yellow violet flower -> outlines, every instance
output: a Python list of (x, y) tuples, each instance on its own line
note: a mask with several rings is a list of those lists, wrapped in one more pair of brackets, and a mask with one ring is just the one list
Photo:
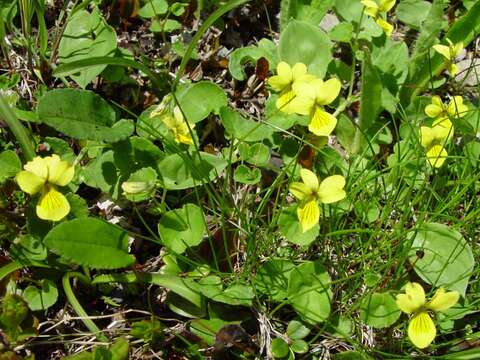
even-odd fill
[(421, 349), (428, 347), (432, 342), (436, 335), (436, 328), (428, 310), (435, 312), (442, 312), (454, 306), (459, 301), (459, 293), (456, 291), (446, 291), (442, 288), (439, 288), (431, 299), (427, 303), (424, 290), (420, 284), (413, 282), (409, 282), (405, 287), (405, 293), (397, 295), (396, 299), (396, 303), (401, 311), (412, 316), (409, 321), (408, 330), (408, 334), (409, 338), (415, 346)]
[(446, 119), (452, 119), (458, 117), (460, 118), (466, 115), (468, 108), (467, 106), (463, 104), (463, 98), (460, 96), (455, 96), (449, 101), (448, 105), (444, 104), (439, 96), (433, 96), (431, 104), (427, 105), (425, 108), (425, 112), (428, 117), (438, 119), (434, 122), (434, 126), (441, 123)]
[(450, 138), (453, 130), (450, 120), (446, 119), (439, 124), (432, 127), (422, 126), (420, 129), (421, 144), (426, 150), (427, 161), (432, 167), (440, 168), (444, 163), (448, 155), (448, 154), (444, 147), (445, 142)]
[(385, 14), (393, 8), (397, 0), (362, 0), (361, 2), (365, 7), (365, 13), (370, 16), (374, 18), (376, 22), (383, 30), (388, 37), (390, 37), (393, 31), (393, 25), (389, 23), (380, 16), (380, 14)]
[(455, 76), (459, 71), (458, 67), (454, 63), (455, 59), (459, 56), (464, 46), (462, 41), (456, 44), (453, 44), (450, 39), (446, 39), (448, 46), (439, 44), (433, 46), (433, 49), (444, 57), (447, 61), (447, 69), (451, 76)]
[[(193, 144), (193, 139), (189, 130), (189, 128), (179, 107), (178, 106), (174, 106), (172, 111), (170, 106), (171, 101), (171, 97), (167, 95), (157, 108), (151, 112), (150, 117), (160, 117), (161, 120), (166, 126), (174, 135), (175, 142), (189, 145)], [(194, 129), (194, 124), (190, 124), (190, 129)]]
[(68, 201), (64, 195), (56, 190), (56, 186), (65, 186), (69, 184), (74, 175), (74, 166), (70, 165), (67, 161), (62, 161), (59, 156), (54, 154), (43, 158), (38, 156), (24, 165), (24, 169), (17, 174), (15, 178), (21, 190), (31, 195), (41, 192), (40, 198), (37, 204), (36, 209), (37, 216), (44, 220), (58, 221), (65, 217), (70, 211), (70, 206)]
[(311, 120), (308, 127), (311, 132), (318, 136), (329, 136), (335, 128), (338, 120), (332, 115), (324, 110), (323, 106), (331, 104), (336, 99), (340, 92), (341, 88), (341, 83), (337, 78), (332, 78), (326, 81), (319, 79), (315, 79), (308, 82), (297, 82), (293, 84), (293, 90), (296, 96), (290, 103), (290, 107), (293, 112), (303, 115), (310, 115)]
[(346, 195), (344, 190), (345, 182), (345, 177), (338, 175), (329, 176), (320, 182), (316, 175), (311, 171), (307, 169), (300, 169), (300, 175), (303, 182), (293, 182), (290, 186), (289, 190), (301, 203), (297, 210), (298, 218), (302, 228), (302, 232), (306, 232), (313, 227), (319, 222), (320, 212), (318, 202), (328, 204), (342, 200)]
[(282, 61), (277, 66), (277, 75), (273, 76), (268, 79), (268, 83), (272, 88), (274, 90), (280, 93), (280, 95), (276, 102), (276, 107), (283, 112), (292, 113), (290, 106), (290, 102), (294, 99), (295, 95), (292, 88), (294, 83), (302, 81), (310, 81), (316, 78), (314, 76), (307, 73), (307, 66), (302, 63), (297, 63), (292, 67), (287, 63)]

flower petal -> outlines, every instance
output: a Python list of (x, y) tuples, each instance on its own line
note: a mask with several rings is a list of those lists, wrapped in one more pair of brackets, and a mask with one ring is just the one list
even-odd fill
[(440, 54), (445, 58), (450, 61), (451, 60), (450, 55), (450, 47), (445, 45), (438, 44), (433, 46), (433, 49)]
[(426, 312), (421, 312), (413, 317), (410, 321), (408, 328), (408, 334), (409, 338), (415, 346), (421, 349), (428, 347), (432, 342), (436, 335), (436, 330), (435, 325), (429, 314)]
[(327, 105), (333, 102), (338, 96), (340, 92), (341, 88), (341, 82), (336, 78), (332, 78), (324, 82), (312, 82), (316, 87), (316, 103), (320, 105)]
[(435, 133), (433, 129), (429, 127), (423, 126), (420, 129), (420, 135), (421, 145), (425, 148), (429, 148), (435, 139)]
[(316, 107), (309, 125), (308, 128), (311, 132), (318, 136), (328, 136), (332, 133), (335, 128), (337, 123), (337, 119), (332, 115), (325, 111), (320, 107)]
[(277, 75), (273, 76), (268, 79), (268, 84), (276, 91), (282, 91), (286, 87), (292, 83), (293, 79), (292, 69), (288, 63), (284, 62), (280, 62), (277, 66)]
[(318, 190), (319, 184), (317, 176), (311, 171), (307, 169), (303, 168), (300, 171), (300, 175), (302, 179), (302, 180), (309, 190), (313, 192)]
[(45, 189), (41, 196), (37, 205), (36, 210), (37, 216), (41, 219), (45, 220), (58, 221), (65, 217), (70, 211), (70, 205), (68, 201), (64, 195), (58, 191), (52, 186)]
[(432, 99), (432, 103), (428, 105), (425, 107), (425, 111), (426, 115), (432, 118), (434, 118), (438, 116), (443, 112), (444, 106), (442, 101), (440, 97), (438, 96), (433, 96)]
[(70, 183), (74, 175), (74, 166), (72, 166), (66, 161), (62, 161), (58, 155), (55, 154), (45, 158), (48, 168), (48, 182), (60, 186), (65, 186)]
[(307, 66), (303, 63), (296, 63), (293, 67), (291, 71), (292, 71), (292, 81), (298, 80), (299, 79), (305, 75), (307, 74)]
[(318, 194), (320, 202), (327, 204), (333, 203), (341, 200), (346, 197), (346, 193), (343, 188), (345, 187), (345, 178), (340, 175), (334, 175), (326, 178), (322, 181), (319, 187)]
[(467, 106), (463, 104), (463, 98), (460, 96), (454, 96), (450, 102), (449, 103), (447, 109), (447, 113), (452, 117), (461, 117), (465, 116), (467, 111), (468, 111), (468, 107)]
[(436, 168), (440, 168), (444, 163), (446, 159), (448, 156), (448, 154), (444, 147), (440, 145), (434, 145), (426, 152), (427, 160), (430, 165)]
[(414, 282), (412, 283), (410, 282), (405, 285), (405, 294), (401, 294), (397, 295), (396, 300), (397, 305), (403, 312), (407, 313), (411, 313), (416, 311), (422, 307), (425, 303), (426, 299), (425, 298), (425, 293), (423, 287), (419, 284)]
[(289, 191), (299, 200), (304, 200), (309, 194), (310, 196), (310, 189), (308, 186), (301, 182), (292, 182), (289, 187)]
[(453, 76), (457, 75), (459, 71), (459, 69), (457, 65), (452, 63), (450, 63), (447, 65), (447, 69), (450, 75)]
[(288, 114), (292, 113), (296, 113), (294, 112), (291, 106), (292, 101), (294, 100), (296, 96), (294, 91), (290, 88), (288, 87), (283, 91), (282, 91), (279, 97), (276, 101), (276, 106), (279, 110)]
[(392, 35), (394, 27), (393, 25), (383, 19), (379, 17), (376, 20), (377, 25), (379, 25), (383, 30), (387, 37), (389, 37)]
[(375, 18), (377, 16), (379, 8), (377, 3), (375, 1), (371, 0), (362, 0), (361, 2), (365, 7), (365, 14), (366, 14)]
[(24, 169), (36, 175), (37, 176), (46, 180), (48, 176), (48, 161), (38, 156), (33, 159), (33, 160), (28, 162), (24, 165)]
[(297, 209), (297, 213), (302, 229), (302, 233), (307, 231), (316, 225), (319, 221), (320, 214), (320, 210), (316, 201), (317, 200), (311, 200), (307, 202), (302, 206)]
[(379, 11), (383, 12), (387, 12), (391, 10), (394, 6), (396, 2), (396, 0), (383, 0), (380, 2)]
[(426, 304), (426, 307), (434, 311), (439, 312), (445, 311), (453, 306), (458, 302), (460, 295), (457, 291), (452, 291), (446, 292), (443, 288), (439, 288), (435, 293), (431, 300)]
[(23, 170), (16, 174), (15, 179), (22, 191), (23, 191), (31, 195), (35, 194), (40, 191), (44, 185), (46, 181), (45, 179), (39, 177), (32, 172)]

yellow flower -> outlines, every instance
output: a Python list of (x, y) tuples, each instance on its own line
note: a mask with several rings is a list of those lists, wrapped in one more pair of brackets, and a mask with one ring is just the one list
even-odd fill
[(405, 293), (397, 295), (396, 299), (396, 303), (400, 310), (407, 314), (413, 314), (409, 321), (408, 330), (408, 334), (409, 338), (415, 346), (422, 349), (428, 347), (434, 339), (436, 335), (436, 327), (428, 311), (442, 312), (454, 306), (459, 301), (459, 293), (456, 291), (450, 291), (446, 292), (443, 288), (439, 288), (427, 303), (424, 290), (421, 284), (415, 283), (408, 283), (405, 287)]
[(450, 39), (446, 39), (448, 46), (439, 44), (433, 46), (433, 49), (440, 54), (447, 60), (446, 65), (447, 65), (447, 69), (451, 76), (455, 76), (458, 72), (458, 67), (454, 63), (455, 59), (459, 56), (463, 48), (463, 41), (456, 44), (453, 44)]
[(449, 101), (448, 105), (444, 104), (439, 96), (433, 96), (431, 104), (430, 104), (425, 107), (425, 114), (431, 118), (435, 118), (434, 126), (442, 122), (446, 119), (460, 118), (465, 116), (468, 111), (468, 107), (463, 104), (463, 98), (460, 96), (455, 96)]
[(323, 105), (328, 105), (334, 101), (340, 93), (341, 87), (341, 83), (337, 78), (332, 78), (326, 81), (319, 79), (315, 79), (308, 82), (297, 82), (293, 84), (293, 90), (296, 96), (290, 103), (290, 107), (293, 112), (303, 115), (310, 115), (311, 120), (308, 127), (311, 132), (318, 136), (329, 136), (335, 128), (337, 123), (337, 119), (323, 109)]
[(54, 155), (43, 158), (37, 156), (31, 161), (26, 163), (23, 170), (18, 173), (15, 178), (21, 190), (31, 195), (41, 192), (40, 198), (36, 207), (36, 212), (38, 217), (45, 220), (58, 221), (65, 217), (70, 211), (70, 206), (68, 201), (64, 195), (56, 190), (56, 186), (65, 186), (69, 184), (74, 175), (74, 166), (72, 166), (66, 161), (62, 161), (59, 156), (54, 154)]
[[(162, 120), (167, 127), (173, 132), (174, 138), (177, 143), (181, 143), (189, 145), (193, 144), (193, 139), (190, 132), (189, 127), (179, 107), (175, 106), (173, 110), (173, 114), (169, 114), (162, 117)], [(194, 129), (194, 124), (190, 124), (190, 129)]]
[(449, 119), (445, 119), (432, 127), (422, 126), (420, 130), (421, 145), (426, 149), (427, 160), (431, 166), (439, 168), (443, 165), (448, 155), (448, 154), (444, 147), (445, 143), (453, 136), (453, 126)]
[(307, 169), (300, 169), (300, 175), (303, 182), (293, 182), (290, 186), (289, 190), (301, 203), (297, 209), (297, 213), (303, 232), (307, 231), (316, 225), (319, 221), (320, 213), (318, 202), (328, 204), (342, 200), (346, 195), (344, 190), (345, 182), (345, 178), (339, 175), (329, 176), (320, 182), (316, 175), (311, 171)]
[(295, 95), (292, 88), (294, 83), (304, 81), (310, 81), (316, 78), (315, 77), (307, 73), (307, 66), (302, 63), (296, 63), (292, 68), (287, 62), (280, 62), (277, 66), (277, 75), (270, 77), (268, 83), (274, 91), (280, 92), (280, 95), (276, 102), (277, 108), (286, 113), (292, 113), (290, 106), (290, 102), (294, 99)]
[(380, 14), (385, 14), (393, 8), (395, 4), (396, 0), (362, 0), (361, 2), (365, 7), (365, 13), (370, 16), (374, 18), (376, 22), (383, 30), (387, 36), (391, 36), (393, 29), (393, 25), (389, 23), (380, 16)]

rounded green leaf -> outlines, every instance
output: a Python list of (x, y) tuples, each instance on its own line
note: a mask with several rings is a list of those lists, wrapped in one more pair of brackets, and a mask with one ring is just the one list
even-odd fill
[(318, 223), (312, 228), (306, 232), (302, 232), (301, 226), (298, 219), (297, 212), (297, 205), (292, 205), (284, 209), (283, 209), (279, 217), (278, 223), (281, 234), (289, 241), (295, 244), (303, 246), (307, 246), (314, 242), (318, 235), (320, 228)]
[(57, 300), (58, 296), (58, 291), (56, 285), (51, 281), (47, 279), (41, 281), (41, 288), (31, 285), (26, 288), (23, 292), (23, 297), (32, 311), (45, 310), (54, 305)]
[(260, 169), (256, 168), (251, 169), (244, 165), (240, 165), (235, 169), (234, 176), (234, 180), (237, 182), (245, 184), (254, 184), (258, 183), (261, 179), (261, 173)]
[(122, 184), (123, 193), (127, 199), (133, 202), (139, 202), (147, 200), (153, 196), (155, 189), (157, 178), (157, 172), (153, 168), (147, 167), (138, 170), (131, 174), (127, 181)]
[(254, 281), (256, 290), (268, 296), (271, 300), (280, 301), (287, 297), (287, 290), (290, 273), (296, 267), (293, 263), (287, 260), (281, 259), (272, 259), (260, 265), (262, 266), (257, 271)]
[(293, 341), (290, 347), (293, 352), (296, 353), (303, 354), (308, 352), (309, 348), (309, 346), (307, 342), (303, 340), (298, 339), (298, 340)]
[(332, 295), (330, 288), (331, 281), (330, 277), (322, 265), (318, 262), (307, 262), (298, 266), (291, 271), (288, 287), (288, 300), (297, 313), (301, 316), (304, 321), (313, 324), (321, 322), (328, 318), (331, 309), (330, 302)]
[(169, 211), (163, 215), (158, 225), (158, 230), (162, 243), (169, 249), (176, 253), (180, 254), (184, 252), (187, 248), (199, 245), (202, 242), (205, 231), (205, 222), (202, 210), (197, 206), (193, 204), (186, 204), (180, 209)]
[(280, 338), (276, 338), (272, 340), (271, 345), (271, 351), (274, 358), (285, 358), (289, 353), (289, 348), (288, 344), (282, 339)]
[(287, 327), (287, 336), (291, 339), (302, 339), (306, 337), (310, 333), (310, 329), (304, 325), (299, 321), (295, 320), (291, 320), (293, 321), (290, 321)]
[(13, 150), (7, 150), (0, 153), (0, 183), (4, 182), (8, 179), (15, 176), (22, 168), (21, 162), (18, 156)]
[(402, 0), (395, 9), (396, 14), (399, 20), (413, 28), (418, 30), (421, 26), (423, 22), (427, 17), (432, 5), (429, 1), (415, 0)]
[(392, 295), (388, 293), (374, 293), (364, 298), (361, 305), (360, 312), (361, 319), (368, 325), (377, 328), (382, 328), (390, 326), (397, 321), (401, 314)]
[(114, 269), (126, 267), (132, 265), (135, 260), (134, 256), (128, 254), (128, 234), (119, 227), (95, 218), (84, 218), (64, 222), (56, 226), (48, 233), (44, 239), (44, 243), (51, 251), (60, 256), (77, 264), (99, 269)]
[(168, 4), (166, 0), (150, 0), (138, 11), (138, 15), (144, 18), (151, 18), (156, 16), (165, 14), (168, 10)]
[(474, 267), (474, 260), (471, 248), (459, 232), (439, 223), (428, 223), (419, 227), (416, 231), (409, 255), (410, 260), (414, 266), (415, 272), (426, 282), (436, 287), (442, 286), (452, 290), (456, 290), (464, 297), (467, 286)]
[(132, 121), (124, 119), (116, 122), (116, 116), (115, 112), (106, 101), (92, 91), (76, 89), (58, 89), (48, 92), (40, 98), (37, 110), (38, 118), (44, 123), (50, 126), (60, 132), (77, 139), (85, 139), (110, 142), (115, 142), (128, 137), (133, 133), (134, 125)]
[(208, 81), (201, 81), (179, 91), (178, 98), (179, 105), (183, 112), (187, 121), (192, 124), (196, 123), (206, 118), (211, 112), (219, 113), (219, 109), (227, 105), (227, 98), (224, 91), (217, 85)]
[(308, 66), (309, 72), (321, 78), (325, 76), (329, 64), (332, 59), (332, 44), (327, 35), (319, 28), (304, 22), (294, 20), (289, 22), (286, 28), (282, 33), (280, 39), (279, 48), (280, 60), (287, 62), (292, 66), (299, 62), (303, 63)]
[[(85, 59), (100, 57), (114, 56), (117, 45), (117, 39), (114, 29), (108, 25), (101, 15), (99, 10), (96, 9), (91, 13), (85, 10), (79, 10), (74, 13), (69, 20), (65, 29), (59, 45), (58, 52), (60, 64), (66, 64)], [(79, 72), (74, 71), (68, 74), (80, 87), (84, 88), (100, 74), (105, 69), (106, 65), (98, 65), (89, 67)], [(66, 77), (66, 73), (61, 75)]]

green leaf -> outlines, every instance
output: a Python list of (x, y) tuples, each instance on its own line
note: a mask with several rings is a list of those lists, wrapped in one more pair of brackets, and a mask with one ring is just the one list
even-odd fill
[(331, 8), (335, 1), (333, 0), (282, 0), (280, 3), (280, 24), (282, 31), (286, 27), (290, 20), (293, 19), (304, 21), (315, 26), (318, 26), (320, 22), (325, 15)]
[(282, 259), (271, 259), (262, 264), (258, 270), (254, 279), (255, 289), (260, 292), (268, 296), (272, 301), (283, 301), (287, 296), (287, 291), (288, 283), (291, 271), (295, 268), (295, 265), (290, 261)]
[[(155, 192), (157, 177), (157, 172), (153, 168), (147, 167), (138, 170), (131, 174), (126, 183), (131, 183), (142, 184), (140, 189), (135, 189), (135, 192), (128, 192), (124, 187), (124, 194), (127, 199), (133, 202), (139, 202), (147, 200), (151, 198)], [(125, 187), (125, 181), (123, 184)]]
[(290, 350), (288, 345), (283, 339), (279, 338), (276, 338), (272, 340), (271, 345), (271, 352), (274, 358), (278, 358), (279, 359), (284, 358), (288, 356)]
[(120, 338), (114, 342), (109, 348), (110, 356), (109, 360), (128, 360), (129, 356), (129, 342), (124, 338)]
[(66, 197), (70, 205), (70, 209), (69, 218), (84, 218), (88, 217), (89, 213), (88, 205), (85, 199), (80, 196), (76, 194), (71, 193), (67, 193)]
[(353, 153), (358, 153), (362, 148), (365, 140), (363, 134), (368, 133), (369, 129), (374, 125), (381, 108), (382, 83), (376, 68), (372, 65), (369, 54), (365, 54), (365, 58), (362, 65), (362, 89), (360, 103), (360, 109), (359, 120), (352, 146)]
[(300, 223), (298, 219), (297, 212), (297, 205), (290, 205), (289, 207), (282, 209), (278, 222), (280, 232), (286, 239), (295, 244), (303, 246), (307, 246), (314, 242), (319, 234), (320, 228), (319, 224), (317, 224), (311, 229), (305, 232), (302, 231)]
[(411, 27), (418, 30), (423, 22), (427, 17), (431, 7), (431, 3), (427, 1), (417, 0), (403, 0), (396, 6), (395, 11), (398, 19)]
[(231, 284), (226, 288), (224, 290), (221, 278), (214, 275), (210, 275), (199, 280), (196, 284), (196, 289), (206, 297), (215, 301), (231, 305), (235, 305), (252, 306), (252, 300), (255, 296), (252, 287), (250, 286), (238, 283)]
[(106, 101), (91, 91), (75, 89), (57, 89), (48, 92), (40, 98), (37, 110), (38, 117), (42, 122), (67, 135), (79, 139), (86, 139), (110, 142), (115, 142), (126, 138), (132, 134), (134, 129), (133, 121), (124, 119), (117, 122), (115, 112)]
[(329, 33), (329, 36), (332, 41), (343, 42), (348, 43), (352, 39), (353, 33), (353, 25), (350, 23), (345, 22), (341, 22), (331, 29)]
[(168, 10), (168, 5), (167, 1), (163, 0), (150, 0), (138, 11), (138, 15), (144, 18), (151, 18), (156, 16), (165, 14)]
[(310, 331), (310, 329), (304, 325), (299, 321), (295, 320), (291, 320), (288, 325), (286, 333), (289, 338), (295, 340), (302, 339), (309, 335)]
[(228, 135), (234, 138), (247, 142), (257, 142), (270, 137), (274, 133), (274, 128), (265, 124), (245, 118), (236, 111), (224, 106), (220, 111), (220, 115), (224, 127)]
[(186, 204), (181, 209), (177, 209), (166, 212), (162, 217), (158, 225), (158, 230), (162, 243), (170, 250), (176, 253), (180, 254), (184, 252), (189, 248), (199, 245), (202, 241), (205, 233), (205, 220), (202, 210), (197, 206), (193, 204)]
[[(354, 0), (335, 0), (335, 9), (337, 14), (342, 18), (348, 22), (350, 22), (358, 24), (362, 16), (362, 12), (364, 7), (360, 1)], [(365, 17), (362, 19), (365, 20)]]
[(31, 285), (24, 290), (22, 295), (29, 307), (32, 311), (45, 310), (55, 304), (58, 298), (58, 291), (56, 285), (51, 281), (47, 279), (41, 280), (41, 288)]
[(0, 153), (0, 183), (4, 182), (8, 179), (14, 177), (18, 172), (22, 170), (22, 165), (20, 160), (18, 156), (13, 150), (7, 150)]
[(293, 20), (288, 25), (282, 33), (280, 38), (279, 49), (280, 60), (287, 62), (292, 66), (296, 63), (301, 62), (308, 66), (309, 72), (323, 79), (327, 71), (328, 65), (332, 59), (332, 44), (326, 34), (319, 28), (304, 22)]
[(33, 261), (41, 261), (47, 259), (47, 250), (41, 241), (37, 238), (31, 235), (23, 235), (16, 238), (13, 243), (9, 250), (10, 255), (12, 259), (23, 264), (28, 264)]
[(77, 219), (64, 222), (54, 227), (46, 236), (44, 240), (45, 245), (54, 253), (75, 263), (97, 269), (114, 269), (126, 267), (132, 265), (136, 259), (133, 256), (128, 254), (128, 234), (123, 230), (116, 226), (94, 218), (88, 218), (84, 219)]
[(220, 331), (222, 327), (231, 323), (217, 318), (210, 319), (197, 319), (190, 322), (189, 328), (192, 333), (202, 338), (209, 346), (213, 346), (215, 343), (216, 334)]
[(206, 118), (212, 112), (218, 115), (220, 108), (221, 108), (227, 105), (227, 98), (224, 91), (217, 85), (208, 81), (202, 81), (192, 85), (185, 89), (180, 89), (179, 94), (177, 93), (179, 105), (189, 123), (196, 123)]
[(360, 316), (363, 322), (370, 326), (377, 328), (382, 328), (390, 326), (397, 321), (401, 314), (392, 295), (388, 293), (374, 293), (367, 296), (363, 299), (360, 310)]
[(243, 68), (246, 63), (252, 63), (254, 66), (261, 57), (266, 58), (269, 64), (270, 69), (276, 68), (278, 61), (277, 45), (268, 39), (262, 39), (255, 45), (249, 46), (236, 49), (230, 54), (230, 58), (228, 66), (229, 67), (229, 71), (233, 78), (241, 81), (245, 80), (246, 76)]
[(438, 287), (442, 286), (448, 289), (458, 291), (463, 297), (465, 295), (468, 282), (474, 268), (474, 257), (470, 246), (465, 240), (461, 234), (445, 225), (437, 223), (428, 223), (420, 226), (414, 233), (414, 237), (409, 256), (411, 262), (414, 266), (415, 272), (426, 282), (434, 287)]
[[(58, 48), (59, 60), (60, 64), (66, 64), (88, 58), (97, 57), (114, 56), (117, 45), (117, 41), (115, 32), (112, 27), (108, 26), (100, 14), (100, 10), (96, 9), (91, 13), (85, 10), (80, 10), (74, 13), (66, 26)], [(81, 71), (80, 73), (72, 72), (64, 75), (68, 75), (80, 86), (84, 88), (93, 80), (105, 69), (106, 65), (98, 65)]]
[(306, 262), (298, 266), (291, 271), (288, 287), (288, 299), (293, 308), (301, 317), (305, 321), (312, 324), (322, 322), (328, 318), (331, 309), (330, 302), (332, 295), (330, 288), (331, 279), (323, 266), (318, 262)]
[(244, 165), (240, 165), (235, 169), (234, 176), (234, 180), (237, 182), (245, 184), (252, 185), (258, 183), (261, 179), (261, 173), (260, 169), (256, 168), (251, 169)]
[(165, 189), (170, 190), (176, 190), (185, 189), (201, 185), (216, 178), (223, 170), (227, 166), (227, 162), (223, 159), (208, 153), (200, 152), (191, 155), (192, 158), (185, 158), (185, 154), (181, 155), (177, 153), (167, 156), (159, 162), (158, 167), (163, 183)]
[(99, 189), (103, 192), (108, 193), (113, 199), (117, 199), (121, 190), (119, 181), (120, 173), (119, 169), (115, 166), (114, 157), (114, 151), (109, 150), (91, 161), (84, 167), (80, 177), (86, 185)]
[(241, 159), (253, 165), (259, 166), (263, 166), (267, 164), (270, 158), (270, 149), (265, 145), (261, 143), (256, 143), (250, 146), (246, 143), (241, 143), (239, 147), (239, 154)]
[(309, 348), (309, 346), (307, 342), (303, 340), (294, 340), (290, 346), (291, 350), (295, 353), (304, 354), (308, 352)]

